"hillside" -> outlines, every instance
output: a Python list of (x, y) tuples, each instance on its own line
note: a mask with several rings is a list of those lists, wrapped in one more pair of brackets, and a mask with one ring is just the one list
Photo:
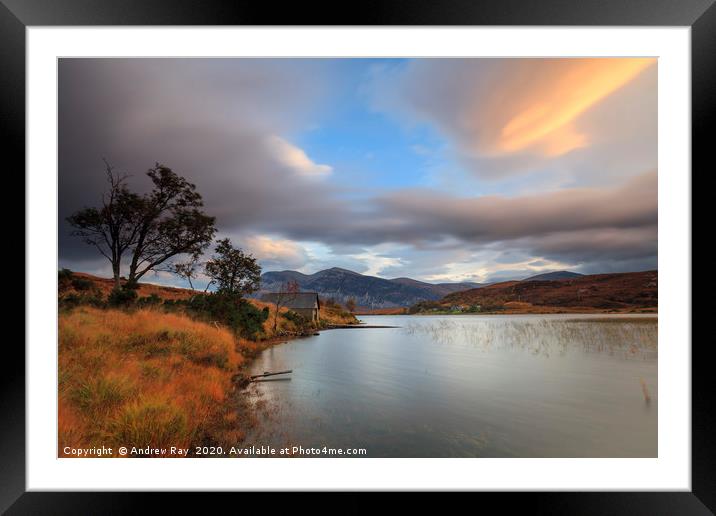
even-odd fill
[(423, 289), (431, 294), (438, 294), (441, 298), (451, 293), (480, 287), (481, 284), (472, 282), (452, 283), (443, 283), (433, 284), (416, 280), (409, 278), (400, 278), (389, 279), (391, 282), (415, 287)]
[[(109, 278), (104, 278), (81, 272), (71, 272), (69, 278), (60, 281), (58, 297), (61, 304), (73, 296), (79, 300), (71, 304), (83, 305), (88, 304), (101, 307), (107, 304), (107, 299), (114, 286), (114, 281)], [(139, 282), (137, 292), (139, 300), (155, 297), (166, 307), (173, 302), (184, 301), (204, 295), (203, 291), (145, 283)], [(320, 306), (320, 318), (324, 325), (337, 325), (354, 324), (358, 322), (355, 317), (340, 307), (334, 306)], [(248, 299), (258, 310), (268, 306), (272, 319), (275, 312), (275, 306), (256, 299)], [(282, 318), (278, 330), (286, 330), (282, 333), (290, 333), (295, 331), (294, 325), (289, 321)], [(274, 338), (271, 324), (264, 324), (264, 338)], [(287, 312), (287, 308), (282, 308), (281, 312)]]
[(483, 311), (495, 311), (508, 310), (524, 312), (535, 311), (631, 311), (656, 311), (658, 304), (658, 271), (645, 272), (587, 275), (569, 279), (545, 281), (536, 280), (503, 282), (480, 288), (454, 293), (444, 297), (438, 304), (443, 307), (457, 306), (480, 306)]
[(584, 276), (583, 274), (573, 272), (569, 271), (557, 271), (535, 275), (524, 279), (522, 281), (559, 280), (568, 279), (572, 279)]
[[(162, 286), (150, 283), (139, 283), (137, 292), (139, 296), (147, 296), (156, 295), (162, 299), (177, 300), (184, 300), (188, 299), (193, 295), (199, 294), (200, 291), (182, 288)], [(72, 272), (72, 283), (74, 284), (72, 290), (79, 291), (94, 289), (98, 290), (105, 297), (111, 292), (114, 287), (114, 280), (108, 278), (104, 278), (81, 272)]]
[(338, 303), (345, 303), (349, 298), (354, 298), (358, 306), (370, 308), (382, 308), (405, 307), (426, 300), (435, 301), (453, 292), (479, 287), (477, 283), (448, 283), (432, 284), (407, 278), (385, 279), (361, 274), (345, 269), (335, 267), (308, 275), (293, 271), (266, 272), (262, 276), (261, 292), (276, 292), (281, 290), (283, 284), (289, 281), (296, 281), (302, 290), (316, 292), (323, 297), (335, 299)]

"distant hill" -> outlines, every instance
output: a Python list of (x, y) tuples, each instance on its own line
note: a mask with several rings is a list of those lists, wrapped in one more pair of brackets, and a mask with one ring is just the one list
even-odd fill
[(447, 283), (433, 284), (407, 278), (385, 279), (361, 274), (345, 269), (335, 267), (308, 275), (295, 271), (273, 271), (262, 274), (261, 293), (280, 291), (284, 283), (295, 280), (303, 291), (314, 291), (323, 297), (332, 298), (341, 303), (345, 303), (349, 298), (354, 298), (358, 306), (376, 308), (406, 307), (421, 301), (436, 301), (448, 294), (463, 290), (476, 288), (481, 285), (477, 283)]
[(402, 277), (388, 280), (392, 282), (424, 289), (432, 293), (438, 294), (441, 297), (455, 292), (475, 288), (480, 288), (481, 284), (472, 282), (450, 283), (443, 283), (433, 284), (416, 280), (409, 278)]
[(447, 295), (438, 303), (443, 306), (466, 305), (480, 305), (483, 310), (492, 311), (504, 310), (537, 311), (544, 309), (573, 311), (578, 308), (599, 311), (629, 311), (646, 309), (654, 312), (658, 305), (658, 271), (646, 271), (644, 272), (586, 275), (565, 279), (551, 280), (507, 281)]
[(556, 280), (571, 279), (581, 277), (585, 275), (569, 271), (556, 271), (552, 272), (540, 274), (523, 279), (522, 281), (543, 281)]

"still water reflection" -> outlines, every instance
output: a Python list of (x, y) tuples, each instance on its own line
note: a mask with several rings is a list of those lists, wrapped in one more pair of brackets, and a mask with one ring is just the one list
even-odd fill
[(657, 328), (656, 317), (547, 315), (503, 316), (368, 316), (360, 318), (368, 324), (399, 326), (395, 328), (329, 330), (310, 338), (292, 341), (264, 351), (253, 365), (252, 372), (294, 369), (290, 380), (252, 384), (253, 395), (262, 409), (262, 419), (249, 442), (279, 446), (366, 448), (368, 456), (381, 457), (653, 457), (657, 455)]

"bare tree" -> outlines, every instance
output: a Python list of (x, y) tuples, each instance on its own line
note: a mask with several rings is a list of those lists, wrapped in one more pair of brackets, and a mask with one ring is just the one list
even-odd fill
[(278, 324), (278, 318), (280, 310), (287, 303), (295, 299), (297, 294), (300, 292), (300, 287), (297, 281), (293, 280), (290, 280), (281, 284), (280, 291), (273, 296), (272, 297), (275, 309), (273, 325), (273, 331), (276, 332)]
[(95, 247), (111, 264), (116, 289), (120, 287), (121, 267), (122, 258), (136, 243), (138, 238), (137, 213), (141, 208), (142, 200), (140, 196), (129, 191), (126, 184), (127, 175), (118, 173), (105, 159), (107, 190), (102, 194), (100, 207), (84, 208), (66, 219), (74, 228), (70, 235), (81, 237), (86, 243)]
[(185, 254), (197, 256), (210, 244), (215, 233), (215, 219), (202, 212), (202, 199), (195, 186), (163, 165), (158, 164), (147, 172), (153, 186), (149, 193), (142, 195), (130, 192), (126, 184), (127, 175), (119, 174), (105, 161), (108, 186), (101, 199), (101, 206), (82, 209), (66, 219), (74, 228), (72, 235), (81, 237), (87, 243), (93, 246), (111, 262), (115, 285), (119, 289), (123, 257), (130, 256), (128, 286), (133, 287), (146, 272), (161, 270), (161, 265), (175, 257)]
[(187, 280), (191, 289), (195, 291), (192, 280), (198, 278), (200, 264), (199, 261), (200, 255), (192, 255), (188, 261), (170, 264), (167, 270), (183, 279)]

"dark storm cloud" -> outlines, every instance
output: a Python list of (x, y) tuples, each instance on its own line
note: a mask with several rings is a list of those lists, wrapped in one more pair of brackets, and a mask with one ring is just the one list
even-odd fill
[(485, 196), (469, 199), (455, 198), (424, 191), (403, 192), (379, 200), (387, 213), (398, 215), (395, 219), (400, 221), (409, 232), (421, 229), (425, 235), (449, 235), (468, 241), (489, 241), (511, 239), (566, 231), (585, 230), (597, 228), (628, 228), (655, 224), (657, 215), (657, 172), (649, 172), (615, 188), (581, 188), (565, 189), (552, 193), (511, 197), (499, 196)]
[(220, 227), (228, 231), (238, 225), (251, 225), (270, 219), (289, 217), (311, 220), (325, 216), (326, 210), (337, 210), (326, 187), (300, 177), (273, 153), (269, 140), (273, 135), (289, 133), (305, 122), (307, 112), (322, 95), (319, 64), (250, 60), (113, 60), (73, 59), (61, 61), (59, 71), (59, 203), (61, 254), (67, 258), (78, 258), (93, 252), (80, 242), (67, 237), (68, 229), (63, 219), (78, 208), (96, 203), (105, 181), (103, 156), (120, 170), (133, 174), (132, 186), (140, 190), (147, 187), (144, 172), (156, 162), (164, 163), (197, 184), (210, 212), (218, 217)]
[(547, 194), (509, 197), (501, 196), (487, 196), (465, 199), (418, 190), (404, 191), (372, 200), (365, 205), (361, 216), (344, 217), (338, 225), (334, 219), (288, 219), (281, 224), (282, 232), (291, 238), (299, 240), (318, 240), (331, 244), (354, 244), (375, 245), (387, 242), (409, 244), (415, 248), (428, 249), (446, 243), (443, 247), (446, 256), (457, 247), (500, 244), (504, 249), (516, 248), (560, 262), (581, 263), (597, 260), (604, 261), (656, 257), (657, 191), (657, 173), (649, 172), (615, 187), (566, 189)]

